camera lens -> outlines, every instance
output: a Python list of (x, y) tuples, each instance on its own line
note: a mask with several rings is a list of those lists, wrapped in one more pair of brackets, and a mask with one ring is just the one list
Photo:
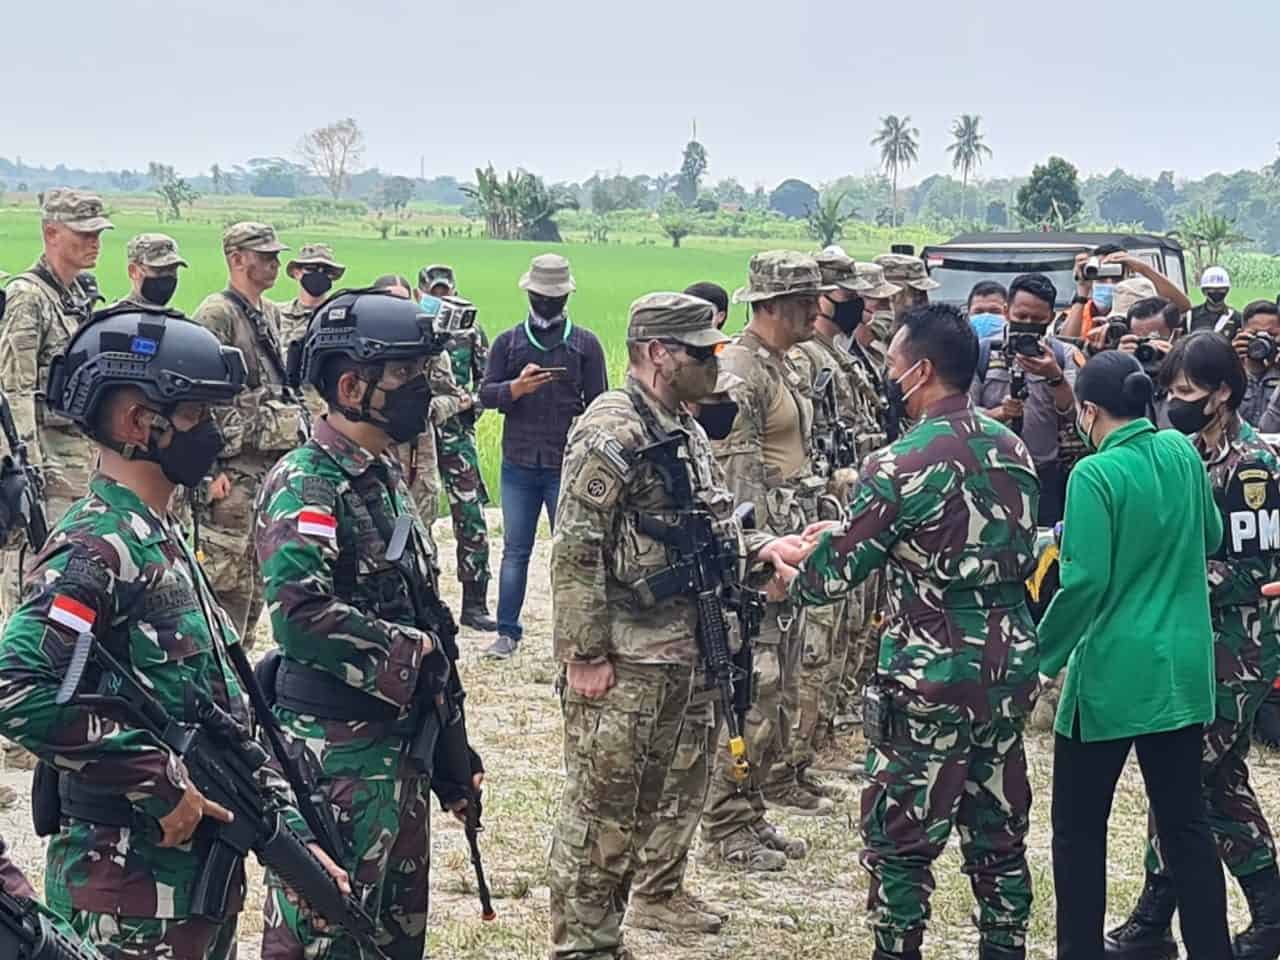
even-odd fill
[(1259, 335), (1251, 338), (1247, 348), (1247, 354), (1250, 359), (1260, 362), (1268, 362), (1275, 353), (1275, 343), (1269, 336)]

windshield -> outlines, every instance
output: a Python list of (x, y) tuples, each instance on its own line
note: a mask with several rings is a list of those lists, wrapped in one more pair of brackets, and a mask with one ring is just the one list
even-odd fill
[(1071, 249), (1057, 251), (1033, 250), (948, 250), (936, 248), (924, 252), (931, 278), (941, 285), (939, 289), (930, 292), (930, 300), (945, 302), (965, 309), (972, 286), (984, 280), (995, 281), (1007, 287), (1015, 277), (1025, 273), (1038, 272), (1047, 275), (1058, 291), (1057, 306), (1067, 307), (1075, 293), (1074, 262), (1077, 250)]

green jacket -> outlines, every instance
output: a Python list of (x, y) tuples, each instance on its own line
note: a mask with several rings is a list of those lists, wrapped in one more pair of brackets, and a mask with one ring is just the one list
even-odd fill
[(1072, 471), (1068, 486), (1060, 564), (1061, 586), (1039, 626), (1042, 673), (1055, 677), (1065, 664), (1068, 670), (1055, 727), (1058, 733), (1071, 737), (1078, 713), (1081, 740), (1100, 741), (1174, 730), (1211, 720), (1214, 715), (1214, 662), (1206, 558), (1218, 548), (1224, 530), (1203, 462), (1188, 439), (1173, 431), (1159, 431), (1142, 417), (1112, 432), (1096, 453), (1083, 459)]

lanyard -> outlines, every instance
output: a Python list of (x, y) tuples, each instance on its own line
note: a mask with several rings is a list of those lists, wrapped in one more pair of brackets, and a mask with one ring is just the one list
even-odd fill
[[(524, 325), (524, 330), (529, 341), (537, 350), (545, 353), (554, 348), (544, 346), (535, 336), (530, 325), (529, 319), (527, 316)], [(571, 319), (566, 314), (565, 319), (565, 327), (562, 339), (561, 344), (567, 343), (573, 328)]]

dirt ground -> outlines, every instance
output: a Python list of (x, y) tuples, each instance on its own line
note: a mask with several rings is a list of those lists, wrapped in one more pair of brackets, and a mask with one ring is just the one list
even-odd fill
[[(459, 825), (436, 810), (433, 817), (430, 956), (490, 960), (545, 957), (547, 932), (546, 854), (561, 787), (560, 716), (552, 689), (555, 673), (550, 657), (551, 600), (547, 575), (550, 540), (544, 529), (533, 558), (524, 616), (525, 640), (515, 660), (493, 665), (478, 656), (490, 638), (464, 630), (461, 639), (470, 729), (488, 769), (483, 850), (498, 917), (491, 923), (481, 922), (467, 848)], [(809, 858), (773, 875), (747, 875), (708, 870), (694, 857), (688, 885), (707, 898), (730, 904), (735, 913), (718, 937), (670, 936), (629, 929), (627, 942), (637, 957), (679, 960), (745, 956), (815, 960), (855, 960), (871, 956), (872, 942), (862, 920), (867, 880), (858, 862), (857, 795), (853, 790), (828, 819), (779, 816), (778, 823), (810, 843)], [(1029, 738), (1028, 749), (1035, 797), (1029, 850), (1036, 894), (1029, 955), (1044, 960), (1053, 956), (1055, 906), (1050, 857), (1049, 803), (1053, 742), (1040, 736)], [(1110, 831), (1109, 922), (1121, 922), (1141, 887), (1146, 804), (1135, 762), (1130, 763), (1115, 801)], [(923, 955), (930, 960), (975, 958), (978, 938), (971, 920), (973, 903), (954, 837), (938, 866), (931, 924)], [(43, 844), (32, 835), (27, 801), (31, 774), (17, 770), (0, 772), (0, 781), (20, 790), (20, 803), (0, 813), (0, 826), (21, 865), (39, 888), (43, 867)], [(1280, 815), (1280, 756), (1255, 749), (1252, 766), (1256, 788), (1273, 823)], [(251, 861), (250, 903), (241, 921), (241, 960), (258, 960), (262, 892), (259, 867)], [(442, 552), (446, 598), (456, 611), (460, 594), (454, 575), (453, 538), (446, 520), (434, 527)], [(1248, 925), (1247, 910), (1238, 888), (1228, 880), (1233, 930)], [(494, 574), (500, 559), (500, 513), (491, 512)], [(841, 743), (842, 754), (851, 759), (858, 753), (858, 740), (852, 736)], [(491, 608), (496, 602), (496, 577), (491, 589)]]

